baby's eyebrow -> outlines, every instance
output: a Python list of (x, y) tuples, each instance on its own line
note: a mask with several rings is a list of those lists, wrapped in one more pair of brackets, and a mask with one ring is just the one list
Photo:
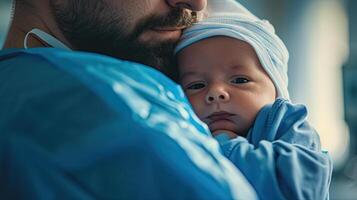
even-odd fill
[(243, 65), (233, 65), (228, 68), (230, 69), (234, 69), (232, 70), (238, 69), (242, 69), (247, 68)]
[(189, 72), (185, 72), (180, 75), (180, 79), (182, 80), (182, 79), (187, 77), (188, 76), (194, 76), (198, 74), (197, 72), (191, 71), (187, 71)]

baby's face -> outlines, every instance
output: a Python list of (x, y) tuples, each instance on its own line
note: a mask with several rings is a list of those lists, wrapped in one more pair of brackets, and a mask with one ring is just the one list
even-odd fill
[(201, 120), (207, 124), (213, 135), (225, 133), (232, 137), (239, 135), (245, 137), (249, 129), (252, 125), (259, 110), (266, 104), (273, 103), (276, 97), (276, 91), (274, 85), (262, 67), (254, 50), (248, 43), (235, 39), (227, 37), (213, 37), (198, 42), (180, 51), (178, 55), (178, 63), (180, 78), (180, 82), (196, 113)]

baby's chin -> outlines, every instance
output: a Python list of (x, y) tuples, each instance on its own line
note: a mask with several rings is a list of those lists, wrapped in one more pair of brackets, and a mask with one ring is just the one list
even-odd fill
[(219, 135), (224, 134), (230, 138), (228, 139), (233, 139), (237, 137), (237, 136), (246, 137), (247, 137), (247, 132), (241, 133), (226, 129), (219, 129), (212, 131), (212, 135), (215, 137)]
[(215, 137), (219, 135), (224, 134), (227, 136), (231, 139), (235, 138), (239, 135), (238, 134), (230, 130), (216, 130), (212, 132), (212, 135)]

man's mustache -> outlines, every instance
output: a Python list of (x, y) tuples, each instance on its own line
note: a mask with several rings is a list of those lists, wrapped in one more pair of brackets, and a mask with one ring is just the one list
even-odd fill
[(196, 14), (191, 14), (193, 13), (186, 10), (178, 9), (173, 11), (166, 16), (156, 16), (152, 18), (151, 19), (147, 24), (147, 28), (166, 27), (180, 27), (184, 26), (187, 27), (192, 25), (196, 20)]
[(162, 28), (188, 27), (191, 26), (196, 22), (197, 22), (197, 13), (182, 9), (178, 8), (174, 9), (170, 13), (165, 16), (163, 16), (153, 15), (149, 17), (144, 21), (137, 25), (137, 29), (136, 27), (135, 32), (132, 36), (132, 39), (136, 39), (143, 32), (149, 29)]

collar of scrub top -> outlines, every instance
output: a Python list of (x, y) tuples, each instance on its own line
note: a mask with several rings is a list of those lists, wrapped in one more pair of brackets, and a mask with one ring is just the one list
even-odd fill
[(0, 49), (2, 49), (4, 45), (9, 31), (11, 26), (15, 10), (15, 0), (1, 0), (0, 3)]

